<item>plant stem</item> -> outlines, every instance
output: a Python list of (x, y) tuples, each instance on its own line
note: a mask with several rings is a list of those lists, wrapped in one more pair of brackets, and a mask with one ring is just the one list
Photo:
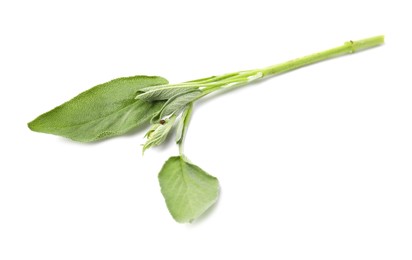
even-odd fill
[(184, 140), (181, 140), (183, 141), (178, 144), (179, 150), (179, 155), (182, 156), (184, 155)]
[[(325, 60), (344, 55), (349, 54), (366, 49), (378, 46), (384, 43), (384, 36), (382, 35), (368, 38), (356, 41), (350, 41), (346, 42), (341, 46), (330, 49), (299, 58), (275, 65), (270, 66), (262, 69), (258, 69), (229, 73), (217, 76), (190, 81), (185, 83), (177, 84), (173, 87), (179, 87), (196, 86), (198, 83), (202, 88), (202, 94), (192, 101), (192, 103), (211, 93), (225, 88), (229, 88), (233, 89), (247, 84), (253, 81), (290, 71), (301, 67)], [(183, 140), (180, 141), (179, 146), (180, 155), (183, 155)], [(185, 122), (185, 127), (187, 127), (188, 122)]]
[(252, 81), (257, 80), (286, 72), (311, 64), (336, 57), (370, 48), (375, 47), (384, 43), (384, 36), (377, 36), (355, 41), (350, 41), (346, 42), (341, 46), (299, 58), (275, 65), (264, 68), (225, 74), (220, 76), (208, 78), (202, 82), (201, 80), (192, 82), (200, 82), (205, 88), (202, 95), (197, 98), (196, 100), (211, 93), (224, 88), (234, 88), (245, 85)]
[(186, 134), (191, 117), (192, 113), (193, 105), (193, 103), (189, 103), (183, 113), (180, 120), (184, 120), (180, 122), (182, 122), (182, 126), (180, 140), (177, 140), (177, 142), (179, 146), (179, 152), (180, 156), (184, 156), (184, 142)]
[(355, 41), (350, 41), (346, 42), (341, 46), (313, 54), (296, 59), (285, 62), (277, 65), (270, 66), (261, 70), (263, 77), (267, 77), (285, 72), (311, 64), (328, 59), (339, 56), (374, 47), (380, 45), (384, 43), (384, 36), (377, 36), (373, 37)]

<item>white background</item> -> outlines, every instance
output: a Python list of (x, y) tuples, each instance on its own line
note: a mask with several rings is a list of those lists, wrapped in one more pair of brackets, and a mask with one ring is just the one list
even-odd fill
[[(319, 1), (110, 1), (2, 1), (0, 5), (0, 105), (1, 121), (0, 152), (0, 259), (77, 259), (239, 259), (412, 259), (412, 145), (411, 14), (406, 1)], [(169, 214), (159, 189), (157, 174), (166, 158), (177, 153), (177, 147), (170, 141), (165, 148), (152, 149), (141, 157), (144, 129), (128, 135), (93, 144), (79, 144), (60, 137), (30, 132), (26, 124), (31, 120), (94, 85), (119, 77), (139, 74), (163, 76), (173, 83), (234, 71), (263, 67), (340, 45), (346, 40), (355, 40), (385, 33), (387, 43), (382, 47), (317, 64), (199, 102), (196, 106), (186, 141), (185, 151), (190, 160), (220, 180), (221, 196), (216, 206), (194, 224), (176, 224)]]

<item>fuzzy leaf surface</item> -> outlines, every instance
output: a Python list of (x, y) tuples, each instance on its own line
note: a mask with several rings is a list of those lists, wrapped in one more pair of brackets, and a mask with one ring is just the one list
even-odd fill
[(182, 223), (190, 222), (201, 215), (211, 206), (216, 202), (219, 192), (219, 186), (217, 178), (210, 175), (197, 166), (188, 162), (182, 156), (178, 156), (174, 157), (170, 157), (163, 166), (158, 176), (161, 189), (163, 195), (170, 213), (177, 222)]
[(72, 99), (48, 112), (44, 113), (28, 124), (29, 128), (34, 131), (57, 135), (69, 138), (76, 141), (84, 142), (88, 142), (123, 134), (130, 130), (141, 126), (148, 122), (154, 114), (158, 113), (165, 102), (160, 101), (156, 102), (148, 102), (141, 100), (136, 100), (135, 97), (140, 89), (158, 85), (168, 84), (167, 80), (161, 77), (153, 76), (134, 76), (130, 77), (119, 78), (96, 86), (80, 94)]
[(161, 144), (165, 141), (168, 135), (174, 124), (176, 118), (175, 116), (168, 119), (165, 119), (163, 123), (157, 123), (153, 125), (152, 126), (146, 134), (145, 137), (147, 137), (147, 141), (146, 142), (143, 146), (143, 152), (151, 147), (160, 145)]
[(160, 114), (160, 118), (163, 118), (173, 113), (181, 111), (186, 105), (190, 103), (201, 95), (202, 92), (197, 90), (197, 91), (190, 92), (182, 95), (176, 96), (168, 100), (163, 107)]

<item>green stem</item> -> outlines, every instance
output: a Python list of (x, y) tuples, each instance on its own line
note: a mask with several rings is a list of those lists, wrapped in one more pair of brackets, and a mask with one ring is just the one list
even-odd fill
[(261, 79), (286, 72), (311, 64), (336, 57), (377, 46), (384, 43), (384, 36), (376, 36), (356, 41), (350, 41), (346, 42), (341, 46), (292, 60), (279, 64), (270, 66), (262, 69), (258, 69), (238, 72), (225, 74), (217, 77), (208, 78), (202, 82), (204, 87), (203, 94), (195, 100), (199, 99), (211, 93), (224, 88), (229, 87), (235, 88), (247, 84), (252, 81)]
[(181, 140), (183, 141), (178, 144), (179, 150), (179, 155), (182, 156), (184, 155), (184, 140)]
[(380, 45), (384, 43), (384, 36), (377, 36), (373, 37), (355, 41), (350, 41), (346, 42), (341, 46), (313, 54), (296, 59), (285, 62), (280, 64), (267, 67), (262, 70), (263, 76), (266, 77), (282, 73), (302, 67), (311, 64), (339, 56), (374, 47)]
[(229, 88), (233, 89), (247, 84), (251, 82), (299, 68), (311, 64), (339, 56), (374, 47), (384, 43), (384, 36), (377, 36), (355, 41), (350, 41), (346, 42), (341, 46), (330, 49), (299, 58), (275, 65), (270, 66), (262, 69), (258, 69), (242, 71), (204, 78), (173, 85), (161, 85), (154, 87), (152, 87), (150, 91), (157, 91), (168, 88), (170, 89), (181, 88), (194, 88), (198, 87), (202, 92), (196, 99), (190, 101), (190, 103), (186, 113), (183, 114), (181, 120), (184, 120), (181, 139), (178, 142), (180, 155), (184, 157), (183, 152), (184, 135), (185, 135), (191, 114), (192, 104), (203, 97), (218, 90)]
[(181, 133), (179, 140), (177, 140), (177, 142), (179, 146), (179, 154), (182, 156), (184, 156), (184, 142), (188, 126), (191, 118), (193, 106), (193, 102), (189, 103), (183, 112), (179, 123), (183, 124), (181, 126), (182, 128), (180, 129)]

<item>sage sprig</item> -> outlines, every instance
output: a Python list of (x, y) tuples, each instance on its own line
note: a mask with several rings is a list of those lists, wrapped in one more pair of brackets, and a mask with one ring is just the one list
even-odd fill
[(187, 131), (194, 103), (208, 94), (227, 88), (234, 89), (238, 87), (255, 81), (327, 59), (342, 55), (377, 46), (384, 43), (384, 36), (377, 36), (361, 40), (346, 42), (341, 46), (261, 69), (248, 70), (194, 80), (176, 84), (169, 84), (166, 79), (156, 76), (135, 76), (116, 79), (94, 87), (82, 93), (65, 103), (41, 115), (27, 125), (34, 131), (63, 136), (79, 142), (90, 142), (122, 134), (150, 123), (151, 127), (146, 134), (146, 142), (143, 146), (143, 151), (163, 143), (176, 124), (176, 142), (179, 147), (179, 156), (170, 157), (163, 166), (158, 176), (161, 190), (170, 213), (177, 222), (190, 222), (204, 213), (218, 199), (219, 187), (218, 180), (188, 160), (183, 151), (184, 138)]

